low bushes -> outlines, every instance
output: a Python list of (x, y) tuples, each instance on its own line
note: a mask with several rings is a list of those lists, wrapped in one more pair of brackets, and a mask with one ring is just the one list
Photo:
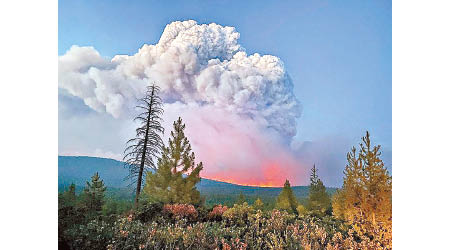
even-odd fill
[(193, 205), (183, 204), (165, 204), (163, 208), (163, 213), (167, 214), (172, 218), (176, 220), (182, 219), (186, 219), (191, 221), (195, 220), (198, 216), (198, 212), (197, 211), (194, 207)]
[(226, 210), (223, 214), (223, 218), (225, 218), (230, 225), (232, 224), (236, 224), (242, 226), (242, 225), (246, 225), (248, 221), (248, 216), (252, 214), (255, 210), (245, 202), (242, 204), (236, 204), (231, 208)]
[(93, 220), (85, 225), (81, 225), (75, 230), (69, 231), (71, 247), (75, 249), (108, 249), (112, 250), (127, 249), (285, 249), (391, 249), (391, 242), (385, 240), (386, 237), (377, 238), (364, 236), (364, 232), (353, 229), (331, 216), (316, 217), (306, 213), (299, 216), (284, 211), (274, 210), (265, 212), (256, 210), (244, 203), (230, 208), (219, 205), (208, 211), (205, 216), (194, 207), (190, 205), (178, 204), (159, 206), (147, 206), (141, 213), (125, 214), (121, 216), (113, 222), (98, 220)]
[(228, 208), (227, 206), (218, 205), (214, 207), (213, 207), (212, 211), (208, 213), (208, 219), (215, 221), (214, 220), (218, 221), (222, 220), (222, 217), (224, 213), (225, 212), (229, 209)]

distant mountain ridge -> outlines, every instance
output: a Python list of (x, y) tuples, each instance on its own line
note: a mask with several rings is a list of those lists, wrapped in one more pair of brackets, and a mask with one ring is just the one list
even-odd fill
[(66, 186), (73, 183), (78, 186), (84, 186), (85, 184), (95, 172), (99, 172), (101, 178), (107, 187), (121, 188), (126, 187), (130, 182), (124, 181), (124, 178), (128, 175), (128, 170), (124, 167), (122, 162), (113, 159), (85, 156), (58, 156), (58, 185), (62, 185)]
[[(78, 190), (86, 185), (86, 181), (90, 180), (91, 176), (97, 171), (107, 187), (116, 190), (121, 190), (122, 194), (128, 194), (132, 196), (133, 188), (128, 186), (131, 182), (123, 180), (128, 174), (128, 170), (123, 166), (123, 162), (106, 158), (83, 156), (58, 156), (58, 187), (59, 191), (66, 189), (72, 182), (76, 185)], [(272, 198), (277, 198), (283, 187), (260, 187), (240, 185), (203, 178), (196, 186), (201, 194), (207, 196), (215, 195), (216, 196), (231, 196), (240, 194), (241, 192), (246, 196), (262, 196)], [(309, 186), (293, 186), (292, 188), (295, 195), (300, 198), (308, 197)], [(334, 193), (336, 188), (327, 188), (328, 193)]]

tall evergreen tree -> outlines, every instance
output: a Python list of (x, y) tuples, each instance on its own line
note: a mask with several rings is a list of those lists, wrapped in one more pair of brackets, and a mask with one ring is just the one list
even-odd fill
[(75, 192), (75, 184), (71, 184), (68, 189), (62, 193), (58, 194), (58, 218), (59, 226), (61, 230), (64, 229), (73, 222), (73, 220), (76, 215), (76, 206), (77, 198)]
[(75, 188), (75, 184), (72, 183), (67, 190), (62, 193), (58, 195), (58, 204), (60, 209), (66, 207), (71, 207), (71, 208), (75, 207), (76, 203), (76, 197)]
[(331, 200), (329, 196), (326, 191), (326, 188), (323, 183), (320, 179), (317, 174), (317, 170), (314, 163), (314, 165), (311, 171), (308, 202), (308, 209), (313, 211), (317, 211), (323, 213), (325, 213), (331, 206)]
[(139, 99), (139, 103), (136, 107), (142, 111), (133, 121), (139, 121), (140, 125), (136, 130), (136, 137), (131, 139), (127, 142), (127, 146), (124, 152), (124, 156), (123, 160), (130, 171), (128, 178), (132, 179), (132, 183), (136, 182), (135, 206), (137, 207), (142, 186), (143, 179), (146, 172), (151, 169), (156, 170), (157, 166), (154, 162), (154, 158), (158, 157), (163, 146), (163, 142), (160, 136), (164, 133), (164, 129), (161, 124), (163, 111), (162, 106), (162, 100), (158, 95), (160, 88), (154, 85), (147, 87), (147, 92), (143, 98)]
[(83, 190), (82, 197), (82, 204), (89, 214), (90, 213), (97, 213), (101, 211), (104, 203), (104, 194), (106, 190), (106, 188), (104, 185), (103, 180), (101, 180), (99, 175), (97, 171), (91, 178), (91, 182), (87, 181), (85, 189)]
[(191, 150), (191, 146), (189, 141), (184, 134), (185, 125), (180, 118), (173, 123), (173, 130), (169, 139), (169, 143), (167, 147), (163, 147), (162, 155), (158, 162), (158, 170), (154, 173), (148, 172), (144, 189), (144, 193), (152, 200), (167, 203), (174, 203), (197, 204), (201, 203), (200, 193), (195, 186), (200, 180), (199, 174), (203, 167), (202, 162), (195, 164), (195, 155)]
[(237, 202), (237, 204), (240, 204), (241, 205), (245, 203), (246, 201), (246, 199), (242, 192), (240, 192)]
[(380, 158), (380, 145), (372, 147), (368, 131), (362, 139), (364, 143), (360, 143), (360, 149), (357, 155), (355, 146), (347, 155), (347, 165), (344, 172), (344, 181), (342, 189), (338, 190), (333, 199), (333, 214), (338, 217), (345, 219), (351, 223), (355, 220), (368, 221), (373, 225), (380, 222), (385, 225), (390, 226), (392, 217), (392, 178), (384, 166), (383, 162)]
[(62, 193), (58, 194), (58, 241), (59, 249), (69, 249), (65, 235), (65, 231), (70, 227), (81, 222), (83, 218), (83, 214), (79, 214), (76, 208), (76, 203), (75, 184), (71, 184), (68, 189)]
[(287, 211), (297, 213), (296, 209), (298, 205), (298, 202), (291, 188), (290, 184), (288, 180), (286, 180), (283, 188), (281, 192), (277, 198), (276, 206), (278, 209), (287, 210)]
[(264, 208), (264, 204), (260, 198), (257, 198), (253, 204), (253, 208), (256, 210), (263, 210)]
[(311, 170), (310, 182), (310, 186), (314, 186), (318, 184), (317, 183), (319, 179), (317, 174), (317, 170), (315, 166), (315, 164), (314, 164), (312, 169)]

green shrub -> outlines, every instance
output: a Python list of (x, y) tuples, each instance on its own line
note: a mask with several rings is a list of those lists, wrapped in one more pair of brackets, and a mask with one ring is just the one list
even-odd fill
[(232, 224), (244, 225), (247, 224), (249, 214), (253, 213), (254, 209), (245, 202), (242, 204), (236, 204), (231, 208), (226, 210), (223, 214), (223, 218), (226, 218), (229, 223)]
[(163, 203), (151, 203), (147, 204), (141, 204), (136, 212), (136, 218), (142, 222), (145, 223), (154, 220), (157, 216), (161, 216), (162, 214), (163, 207)]
[(148, 236), (149, 226), (144, 224), (140, 221), (134, 218), (132, 214), (131, 214), (126, 217), (122, 217), (116, 221), (113, 228), (114, 232), (112, 240), (110, 245), (108, 245), (108, 249), (121, 249), (125, 250), (130, 249), (140, 249), (140, 246), (145, 245), (148, 240)]
[(99, 219), (95, 219), (90, 221), (86, 224), (76, 225), (66, 231), (69, 243), (72, 249), (88, 250), (91, 249), (106, 249), (107, 245), (111, 243), (111, 240), (113, 236), (113, 225)]
[[(224, 206), (217, 206), (209, 211), (201, 207), (195, 208), (188, 205), (179, 204), (162, 206), (162, 204), (150, 204), (140, 207), (136, 212), (118, 216), (108, 217), (100, 217), (85, 224), (76, 224), (66, 231), (67, 241), (72, 249), (107, 249), (111, 250), (132, 249), (293, 249), (309, 249), (313, 250), (326, 249), (376, 249), (380, 248), (389, 249), (391, 243), (389, 236), (391, 231), (379, 231), (380, 235), (375, 238), (368, 237), (334, 217), (326, 215), (319, 217), (314, 215), (307, 211), (300, 216), (281, 210), (274, 209), (270, 211), (255, 210), (246, 203), (240, 205), (236, 204), (231, 209)], [(222, 220), (216, 219), (222, 216)]]
[(299, 216), (304, 216), (307, 212), (306, 208), (302, 205), (298, 205), (296, 209)]

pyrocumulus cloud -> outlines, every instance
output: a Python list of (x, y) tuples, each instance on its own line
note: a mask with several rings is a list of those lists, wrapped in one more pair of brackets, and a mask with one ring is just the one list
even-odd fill
[[(280, 58), (271, 55), (247, 54), (244, 49), (238, 42), (240, 35), (233, 27), (226, 27), (216, 24), (197, 24), (194, 20), (174, 22), (166, 26), (158, 43), (153, 45), (143, 45), (135, 55), (117, 55), (110, 59), (102, 56), (92, 47), (73, 46), (63, 55), (59, 57), (59, 87), (71, 94), (82, 99), (86, 105), (98, 112), (106, 112), (117, 118), (125, 118), (133, 115), (136, 99), (144, 93), (145, 87), (152, 83), (159, 85), (165, 105), (165, 113), (166, 129), (170, 130), (173, 119), (180, 116), (186, 121), (188, 134), (199, 159), (205, 162), (205, 176), (242, 183), (253, 184), (281, 185), (286, 177), (303, 183), (305, 170), (292, 154), (289, 144), (296, 133), (296, 120), (301, 116), (301, 105), (293, 93), (293, 84)], [(245, 178), (239, 176), (252, 175)]]

